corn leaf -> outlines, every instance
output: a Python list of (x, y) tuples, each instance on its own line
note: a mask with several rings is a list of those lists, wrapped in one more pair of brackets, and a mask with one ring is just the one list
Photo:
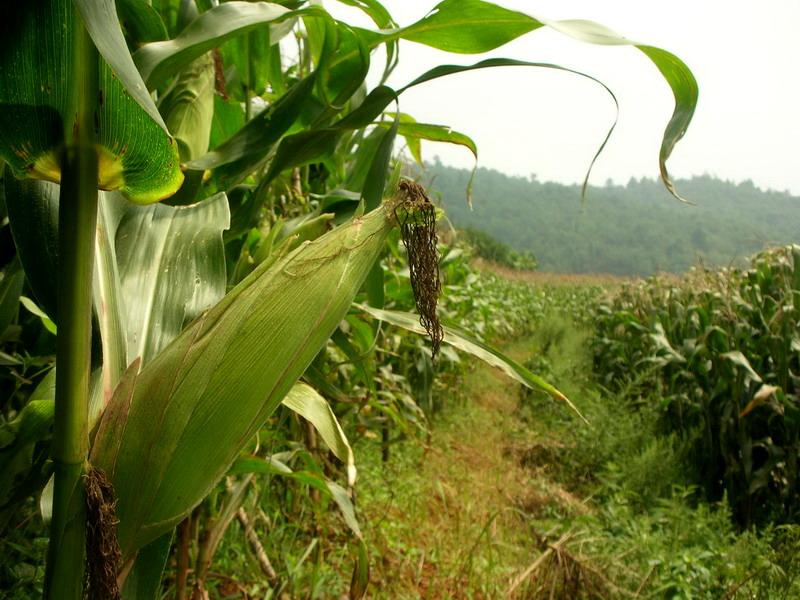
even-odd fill
[(236, 36), (245, 34), (260, 27), (270, 26), (270, 42), (274, 44), (291, 31), (292, 19), (303, 15), (328, 16), (325, 11), (315, 8), (292, 11), (278, 4), (263, 2), (230, 1), (220, 4), (205, 12), (188, 24), (178, 36), (170, 40), (147, 44), (134, 53), (133, 58), (144, 80), (151, 89), (161, 85), (195, 59)]
[(117, 194), (103, 194), (99, 212), (94, 293), (94, 302), (100, 328), (104, 359), (102, 392), (94, 395), (91, 413), (95, 419), (110, 398), (122, 372), (137, 357), (146, 365), (193, 320), (223, 297), (226, 287), (225, 263), (222, 233), (229, 226), (230, 218), (226, 195), (221, 193), (196, 204), (176, 207), (160, 204), (145, 206), (133, 206)]
[(17, 314), (20, 297), (22, 292), (25, 279), (25, 274), (18, 259), (16, 258), (0, 272), (0, 336), (14, 320)]
[(141, 549), (130, 572), (125, 578), (123, 587), (121, 591), (121, 600), (156, 600), (160, 597), (161, 589), (161, 579), (168, 559), (170, 555), (174, 532), (170, 531)]
[[(36, 3), (14, 3), (9, 5), (0, 27), (0, 153), (18, 178), (29, 177), (58, 182), (61, 175), (58, 151), (65, 141), (65, 134), (78, 126), (95, 127), (100, 161), (98, 187), (108, 190), (117, 189), (137, 203), (155, 202), (175, 192), (182, 182), (176, 145), (165, 132), (162, 122), (143, 85), (137, 97), (130, 94), (135, 87), (128, 73), (100, 60), (100, 91), (94, 111), (96, 116), (94, 124), (76, 124), (76, 115), (69, 113), (65, 83), (78, 77), (72, 60), (73, 22), (77, 17), (70, 0), (43, 0)], [(102, 13), (107, 7), (105, 3), (93, 5), (92, 13)], [(113, 12), (114, 27), (122, 40), (118, 22)], [(106, 52), (102, 56), (116, 58), (119, 53), (117, 48), (114, 53)], [(86, 24), (90, 30), (95, 20), (88, 20)], [(124, 88), (120, 79), (126, 77)]]
[(270, 459), (264, 459), (257, 457), (242, 457), (236, 461), (230, 471), (231, 474), (264, 474), (277, 475), (294, 480), (320, 491), (327, 497), (334, 501), (344, 517), (345, 522), (358, 539), (362, 538), (361, 529), (355, 514), (355, 509), (348, 493), (343, 487), (311, 471), (293, 471), (284, 464)]
[[(582, 76), (602, 86), (608, 93), (614, 102), (618, 113), (618, 104), (616, 98), (609, 88), (598, 80), (581, 72), (549, 63), (542, 63), (499, 58), (485, 60), (472, 65), (442, 65), (431, 69), (397, 91), (385, 85), (374, 88), (358, 108), (327, 128), (305, 131), (285, 137), (279, 144), (262, 185), (270, 182), (286, 169), (319, 161), (333, 153), (340, 138), (343, 133), (366, 127), (379, 117), (388, 105), (406, 90), (426, 82), (449, 75), (479, 69), (506, 66), (523, 66), (554, 69)], [(586, 189), (591, 170), (597, 158), (603, 150), (616, 125), (616, 118), (589, 166), (584, 183), (584, 194)], [(468, 198), (471, 190), (471, 180), (467, 192)], [(467, 140), (459, 139), (467, 145)], [(432, 131), (428, 130), (429, 135), (434, 135)]]
[[(584, 422), (589, 423), (576, 406), (561, 392), (553, 386), (498, 350), (476, 338), (456, 325), (452, 324), (444, 324), (444, 342), (472, 355), (490, 365), (499, 369), (505, 374), (528, 388), (545, 392), (555, 399), (566, 403)], [(422, 335), (427, 335), (425, 328), (420, 325), (418, 316), (412, 313), (381, 309), (362, 304), (355, 304), (356, 308), (379, 320)]]
[[(664, 133), (659, 156), (659, 167), (662, 179), (669, 192), (679, 200), (686, 201), (677, 192), (667, 170), (666, 163), (678, 141), (682, 138), (691, 121), (697, 104), (699, 89), (691, 70), (676, 56), (662, 49), (630, 40), (597, 23), (584, 20), (550, 21), (503, 8), (482, 0), (444, 0), (422, 19), (406, 27), (384, 31), (363, 31), (362, 34), (371, 47), (401, 39), (417, 42), (445, 51), (467, 54), (482, 53), (496, 48), (522, 35), (547, 26), (577, 40), (598, 45), (633, 45), (652, 61), (672, 91), (675, 107)], [(348, 56), (342, 55), (337, 60), (347, 60)]]
[(313, 424), (330, 450), (346, 465), (348, 482), (350, 486), (354, 485), (356, 478), (356, 470), (353, 452), (347, 438), (329, 404), (315, 389), (305, 383), (297, 383), (289, 392), (282, 401), (283, 405), (289, 408)]
[(5, 200), (12, 234), (25, 275), (37, 302), (50, 317), (57, 320), (57, 295), (56, 284), (58, 269), (58, 204), (59, 186), (49, 182), (37, 180), (19, 180), (7, 174), (4, 179)]

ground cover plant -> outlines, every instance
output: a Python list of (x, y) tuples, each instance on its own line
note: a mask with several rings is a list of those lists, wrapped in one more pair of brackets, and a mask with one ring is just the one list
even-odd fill
[[(439, 340), (488, 362), (523, 384), (545, 390), (560, 402), (567, 399), (548, 383), (485, 342), (499, 326), (495, 308), (458, 265), (458, 248), (436, 248), (433, 207), (422, 188), (402, 178), (392, 147), (398, 135), (415, 144), (424, 139), (473, 146), (469, 138), (438, 125), (408, 122), (396, 108), (405, 89), (469, 69), (560, 66), (503, 59), (434, 68), (397, 90), (386, 85), (403, 39), (460, 54), (479, 54), (546, 26), (583, 41), (636, 46), (662, 74), (676, 101), (659, 157), (664, 184), (676, 196), (665, 163), (692, 118), (698, 88), (687, 66), (665, 50), (630, 42), (597, 24), (580, 21), (549, 23), (478, 0), (444, 0), (418, 21), (401, 28), (378, 1), (344, 2), (365, 12), (376, 25), (371, 31), (336, 21), (317, 3), (40, 0), (12, 5), (0, 28), (0, 152), (3, 162), (1, 332), (3, 343), (0, 527), (7, 550), (15, 553), (3, 576), (19, 598), (43, 593), (46, 598), (152, 598), (171, 585), (177, 598), (225, 592), (210, 565), (233, 520), (241, 525), (271, 594), (324, 583), (295, 580), (298, 567), (315, 554), (319, 565), (333, 546), (352, 555), (349, 594), (362, 598), (368, 582), (367, 549), (353, 506), (355, 458), (339, 420), (354, 421), (356, 433), (378, 432), (387, 454), (394, 437), (422, 427), (425, 403), (433, 407), (434, 355), (457, 371), (458, 355), (438, 346)], [(275, 509), (332, 538), (315, 535), (302, 554), (275, 568), (254, 531), (255, 499), (269, 494)], [(382, 82), (370, 90), (365, 83), (373, 50), (386, 48)], [(444, 298), (441, 316), (435, 310), (440, 281), (436, 250), (443, 251)], [(393, 328), (431, 335), (430, 348)], [(347, 531), (323, 529), (324, 520), (342, 518)], [(44, 577), (41, 570), (43, 545), (49, 546)]]

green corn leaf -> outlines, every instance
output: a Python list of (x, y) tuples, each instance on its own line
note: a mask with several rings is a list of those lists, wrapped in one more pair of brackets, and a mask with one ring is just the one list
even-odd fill
[[(122, 79), (126, 73), (101, 60), (100, 69), (100, 91), (94, 113), (95, 123), (75, 123), (76, 115), (69, 114), (66, 83), (78, 77), (71, 59), (75, 13), (69, 0), (44, 0), (36, 4), (18, 3), (11, 5), (0, 27), (0, 54), (3, 58), (0, 67), (0, 154), (18, 178), (29, 177), (58, 182), (61, 176), (58, 152), (65, 142), (64, 133), (80, 126), (96, 128), (99, 158), (98, 188), (119, 189), (134, 202), (145, 203), (156, 201), (174, 193), (182, 181), (176, 145), (165, 132), (162, 122), (142, 84), (137, 97), (131, 94), (131, 81)], [(102, 40), (112, 37), (111, 27), (116, 29), (122, 49), (113, 46), (114, 52), (103, 52), (103, 56), (116, 59), (127, 51), (111, 1), (111, 17), (100, 20), (107, 27)], [(107, 2), (92, 4), (91, 14), (96, 16), (104, 13)], [(86, 21), (87, 29), (97, 30), (97, 19)]]
[(170, 552), (175, 531), (170, 531), (141, 549), (138, 553), (134, 564), (130, 572), (125, 578), (121, 594), (121, 600), (157, 600), (161, 593), (161, 580)]
[[(552, 69), (565, 72), (583, 77), (603, 87), (614, 102), (615, 110), (615, 118), (606, 135), (595, 154), (587, 170), (582, 187), (582, 196), (585, 197), (591, 172), (595, 163), (607, 144), (616, 126), (619, 112), (619, 106), (616, 96), (603, 82), (587, 74), (555, 64), (523, 61), (503, 58), (492, 58), (470, 65), (440, 65), (426, 72), (396, 92), (400, 95), (406, 90), (417, 85), (442, 77), (468, 71), (486, 68), (521, 66)], [(468, 200), (470, 196), (475, 170), (468, 183), (467, 192)]]
[(202, 55), (187, 66), (178, 76), (175, 83), (159, 104), (161, 111), (165, 116), (166, 123), (177, 143), (182, 162), (188, 162), (205, 154), (208, 149), (211, 128), (214, 115), (215, 73), (214, 61), (210, 53)]
[[(415, 158), (420, 164), (422, 160), (419, 145), (419, 140), (425, 140), (459, 145), (468, 148), (476, 160), (467, 185), (467, 196), (470, 206), (474, 180), (478, 165), (478, 156), (477, 145), (469, 136), (453, 130), (449, 126), (413, 122), (409, 121), (401, 121), (398, 128), (398, 134), (405, 137), (413, 154), (416, 153)], [(417, 144), (412, 146), (412, 140)]]
[[(401, 39), (417, 42), (450, 52), (470, 54), (492, 50), (524, 34), (546, 26), (580, 41), (602, 45), (630, 45), (636, 47), (652, 61), (672, 91), (675, 103), (673, 114), (665, 129), (659, 156), (659, 167), (662, 179), (669, 192), (678, 199), (685, 201), (677, 192), (666, 168), (666, 162), (678, 141), (682, 138), (692, 119), (698, 99), (698, 85), (690, 69), (676, 56), (660, 48), (632, 41), (597, 23), (584, 20), (549, 21), (506, 9), (482, 0), (444, 0), (420, 21), (403, 28), (377, 32), (361, 32), (371, 47)], [(348, 60), (348, 55), (342, 55), (336, 60)]]
[(385, 292), (384, 281), (385, 277), (384, 270), (380, 262), (376, 262), (369, 274), (365, 283), (365, 290), (367, 294), (367, 299), (369, 304), (377, 308), (383, 308), (385, 303)]
[(289, 408), (313, 424), (330, 450), (346, 465), (348, 482), (350, 486), (354, 485), (356, 478), (356, 470), (353, 452), (347, 438), (329, 404), (315, 389), (305, 383), (297, 383), (287, 394), (282, 401), (283, 405)]
[(14, 320), (17, 314), (20, 297), (22, 292), (25, 279), (25, 274), (18, 259), (14, 258), (0, 273), (0, 336)]
[(125, 42), (116, 9), (114, 0), (73, 0), (74, 4), (79, 10), (85, 26), (100, 54), (110, 68), (115, 78), (119, 80), (127, 91), (148, 115), (166, 131), (166, 127), (135, 65)]
[(129, 40), (137, 47), (145, 43), (165, 40), (169, 37), (166, 27), (159, 14), (150, 4), (148, 0), (117, 0), (116, 5), (116, 10), (121, 25)]
[(383, 34), (391, 39), (398, 38), (420, 43), (449, 52), (471, 54), (487, 52), (505, 44), (522, 35), (544, 25), (522, 13), (480, 0), (445, 0), (438, 4), (421, 20), (405, 28)]
[[(376, 0), (339, 0), (341, 3), (358, 8), (370, 17), (378, 28), (382, 30), (396, 28), (397, 24), (393, 19), (390, 13), (381, 3)], [(397, 40), (386, 42), (386, 65), (381, 80), (381, 84), (384, 83), (393, 70), (397, 63), (398, 57), (399, 44)]]
[(36, 387), (26, 405), (15, 419), (0, 426), (0, 530), (3, 522), (2, 514), (5, 507), (12, 506), (15, 500), (21, 500), (26, 496), (40, 490), (49, 477), (49, 469), (44, 468), (45, 455), (37, 458), (34, 454), (35, 445), (51, 438), (54, 417), (55, 371), (51, 370)]
[(273, 147), (295, 122), (306, 104), (312, 99), (312, 94), (316, 79), (316, 72), (296, 84), (276, 102), (249, 121), (231, 137), (218, 147), (188, 164), (189, 168), (201, 170), (217, 168), (220, 176), (235, 183), (251, 172), (266, 158)]
[(660, 48), (630, 40), (604, 26), (594, 22), (583, 20), (568, 20), (552, 22), (542, 20), (546, 25), (575, 39), (594, 44), (607, 45), (630, 45), (635, 47), (648, 57), (658, 69), (673, 94), (675, 104), (673, 113), (665, 129), (659, 155), (659, 166), (662, 180), (670, 193), (683, 202), (687, 201), (679, 195), (667, 171), (666, 163), (678, 141), (683, 137), (693, 117), (699, 94), (699, 88), (697, 82), (688, 66), (676, 56)]
[(465, 134), (455, 131), (450, 126), (412, 122), (405, 122), (401, 121), (398, 126), (398, 134), (407, 138), (447, 143), (458, 145), (465, 147), (472, 153), (476, 161), (478, 160), (478, 153), (477, 146), (473, 140)]
[(205, 496), (228, 469), (246, 443), (280, 403), (339, 324), (381, 250), (393, 222), (392, 211), (384, 207), (308, 243), (276, 262), (265, 262), (215, 306), (198, 318), (137, 374), (135, 363), (123, 376), (101, 420), (91, 453), (91, 461), (110, 475), (118, 497), (119, 539), (126, 558), (176, 525)]
[[(443, 341), (482, 360), (486, 363), (499, 369), (508, 376), (530, 389), (543, 391), (555, 399), (565, 402), (584, 422), (589, 423), (575, 405), (560, 391), (550, 384), (498, 350), (483, 342), (454, 324), (444, 324), (443, 328), (445, 333)], [(363, 304), (355, 304), (356, 308), (379, 320), (425, 336), (426, 331), (419, 322), (419, 317), (412, 313), (380, 309)]]
[(27, 279), (37, 302), (49, 316), (57, 319), (57, 295), (56, 284), (58, 269), (58, 204), (59, 186), (49, 182), (37, 180), (18, 180), (7, 175), (4, 179), (5, 198), (12, 235)]
[(399, 126), (399, 113), (384, 133), (375, 153), (365, 180), (362, 192), (362, 198), (368, 211), (375, 209), (379, 206), (384, 194), (393, 149)]
[(133, 58), (147, 85), (152, 89), (160, 86), (194, 60), (209, 51), (223, 44), (227, 40), (265, 26), (270, 26), (270, 43), (274, 44), (291, 31), (292, 19), (303, 16), (316, 16), (331, 20), (327, 12), (315, 7), (292, 11), (278, 4), (263, 2), (255, 2), (232, 1), (220, 4), (205, 12), (188, 24), (177, 37), (171, 40), (146, 44), (134, 54)]
[(318, 490), (335, 502), (348, 526), (358, 539), (362, 538), (361, 529), (355, 514), (355, 509), (348, 493), (343, 487), (311, 471), (293, 471), (284, 464), (273, 460), (254, 457), (242, 457), (235, 462), (230, 471), (231, 474), (264, 474), (277, 475), (291, 479)]
[[(379, 86), (372, 91), (358, 108), (328, 128), (301, 132), (285, 137), (278, 146), (270, 167), (261, 185), (266, 185), (286, 169), (319, 161), (334, 152), (341, 135), (345, 132), (363, 128), (371, 124), (399, 94), (417, 85), (445, 76), (478, 69), (506, 66), (522, 66), (544, 68), (559, 70), (582, 76), (602, 86), (613, 100), (618, 112), (618, 106), (616, 98), (609, 88), (598, 80), (584, 73), (549, 63), (540, 63), (499, 58), (485, 60), (472, 65), (442, 65), (426, 72), (396, 92), (387, 86)], [(584, 194), (587, 187), (589, 175), (596, 160), (604, 148), (616, 125), (616, 118), (588, 168), (584, 184)], [(471, 189), (471, 180), (468, 189), (468, 197)]]
[(54, 323), (48, 315), (32, 300), (24, 296), (19, 296), (20, 303), (24, 306), (27, 311), (36, 316), (39, 317), (45, 329), (54, 335), (57, 333), (57, 329)]
[(230, 219), (226, 195), (222, 192), (197, 204), (175, 207), (161, 204), (139, 207), (126, 202), (117, 194), (103, 194), (98, 218), (97, 261), (95, 272), (94, 300), (103, 346), (103, 367), (102, 392), (94, 395), (91, 412), (94, 420), (109, 400), (122, 372), (137, 356), (145, 366), (194, 319), (221, 299), (226, 289), (225, 261), (222, 232), (229, 227)]

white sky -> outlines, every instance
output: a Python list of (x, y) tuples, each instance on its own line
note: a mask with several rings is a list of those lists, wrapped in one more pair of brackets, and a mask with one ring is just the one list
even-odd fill
[[(757, 186), (800, 193), (800, 80), (797, 65), (800, 60), (800, 3), (796, 0), (673, 0), (658, 2), (650, 0), (497, 0), (503, 6), (548, 19), (584, 18), (599, 22), (636, 41), (658, 46), (677, 54), (693, 71), (700, 85), (700, 101), (688, 133), (678, 145), (668, 165), (674, 178), (706, 173), (734, 181), (752, 179)], [(401, 96), (400, 109), (422, 122), (444, 124), (471, 136), (478, 144), (480, 165), (519, 175), (536, 174), (540, 180), (579, 182), (613, 118), (613, 102), (599, 86), (577, 76), (540, 69), (507, 67), (451, 76), (413, 88)], [(591, 183), (601, 185), (609, 178), (624, 185), (630, 177), (658, 176), (657, 156), (662, 134), (673, 108), (672, 94), (653, 64), (633, 47), (602, 47), (582, 43), (542, 28), (486, 55), (455, 55), (407, 42), (401, 42), (400, 63), (388, 84), (399, 87), (437, 64), (470, 64), (490, 56), (556, 63), (589, 73), (606, 83), (620, 99), (620, 118), (615, 134), (593, 170)], [(382, 0), (401, 26), (420, 19), (436, 4), (436, 0)], [(444, 163), (472, 167), (470, 151), (457, 146), (423, 143), (423, 158), (439, 155)], [(349, 23), (368, 26), (359, 13), (330, 0), (324, 6)], [(372, 57), (375, 72), (382, 68), (382, 54)]]

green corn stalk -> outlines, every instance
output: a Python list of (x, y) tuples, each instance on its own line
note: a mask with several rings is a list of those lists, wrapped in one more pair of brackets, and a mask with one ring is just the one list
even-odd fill
[(97, 207), (98, 156), (94, 143), (95, 132), (92, 110), (98, 91), (98, 59), (97, 52), (80, 19), (74, 18), (73, 68), (78, 77), (71, 81), (69, 106), (65, 127), (66, 148), (62, 151), (59, 232), (60, 269), (58, 283), (60, 294), (58, 309), (59, 333), (57, 339), (57, 361), (60, 366), (56, 380), (55, 425), (52, 446), (52, 456), (55, 468), (53, 514), (45, 583), (45, 598), (82, 598), (85, 551), (85, 504), (82, 477), (88, 450), (88, 410), (91, 339), (92, 292), (91, 285), (94, 256), (94, 241)]

